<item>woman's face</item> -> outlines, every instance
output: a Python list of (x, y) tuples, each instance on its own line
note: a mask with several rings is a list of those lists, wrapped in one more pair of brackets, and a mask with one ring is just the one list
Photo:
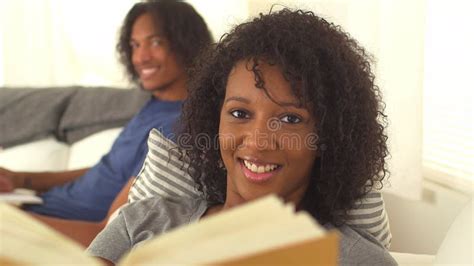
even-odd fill
[(274, 101), (267, 96), (264, 90), (255, 87), (255, 80), (254, 73), (246, 66), (253, 61), (244, 60), (237, 63), (229, 75), (224, 102), (220, 115), (219, 138), (220, 150), (223, 161), (227, 171), (227, 189), (226, 206), (230, 207), (271, 193), (275, 193), (284, 199), (298, 204), (305, 192), (310, 180), (313, 164), (318, 154), (316, 150), (315, 119), (307, 109), (298, 106), (298, 99), (293, 95), (290, 85), (283, 76), (278, 66), (271, 66), (261, 61), (259, 65), (267, 92)]

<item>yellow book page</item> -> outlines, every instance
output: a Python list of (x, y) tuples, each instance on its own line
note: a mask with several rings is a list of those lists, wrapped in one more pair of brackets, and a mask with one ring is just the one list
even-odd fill
[(59, 233), (55, 231), (14, 207), (0, 202), (0, 261), (2, 265), (10, 264), (13, 265), (64, 265), (73, 263), (79, 265), (103, 265), (100, 261), (87, 255), (82, 247)]
[(150, 241), (136, 249), (122, 260), (124, 265), (137, 264), (166, 264), (170, 263), (189, 264), (207, 264), (213, 262), (237, 258), (241, 256), (260, 252), (265, 249), (281, 247), (293, 243), (316, 238), (324, 235), (324, 229), (317, 224), (310, 216), (305, 213), (295, 214), (292, 205), (286, 205), (280, 200), (274, 196), (270, 196), (205, 219), (199, 222), (176, 230)]

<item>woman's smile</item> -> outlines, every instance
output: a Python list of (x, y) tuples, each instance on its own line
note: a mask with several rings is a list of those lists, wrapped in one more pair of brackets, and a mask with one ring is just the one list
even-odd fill
[(260, 182), (265, 182), (269, 180), (274, 176), (281, 170), (281, 166), (277, 164), (268, 163), (262, 162), (258, 162), (250, 160), (240, 159), (240, 165), (243, 173), (246, 178), (251, 182), (259, 183)]

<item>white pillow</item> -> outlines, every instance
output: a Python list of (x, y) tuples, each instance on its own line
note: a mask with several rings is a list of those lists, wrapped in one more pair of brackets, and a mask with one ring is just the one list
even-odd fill
[(114, 142), (122, 130), (122, 127), (120, 127), (101, 131), (91, 135), (71, 145), (69, 159), (67, 169), (73, 170), (74, 169), (80, 169), (90, 167), (98, 163), (102, 156), (108, 153)]
[(34, 172), (47, 171), (61, 171), (66, 170), (69, 153), (69, 147), (67, 144), (57, 141), (53, 136), (47, 138), (19, 145), (3, 150), (0, 149), (0, 166), (14, 171), (30, 171)]

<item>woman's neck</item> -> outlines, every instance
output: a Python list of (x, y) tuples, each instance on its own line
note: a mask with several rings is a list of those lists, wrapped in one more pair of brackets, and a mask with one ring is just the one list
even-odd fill
[(224, 206), (223, 204), (218, 204), (220, 205), (215, 205), (208, 208), (202, 216), (202, 217), (206, 217), (211, 216), (218, 213), (222, 211)]

